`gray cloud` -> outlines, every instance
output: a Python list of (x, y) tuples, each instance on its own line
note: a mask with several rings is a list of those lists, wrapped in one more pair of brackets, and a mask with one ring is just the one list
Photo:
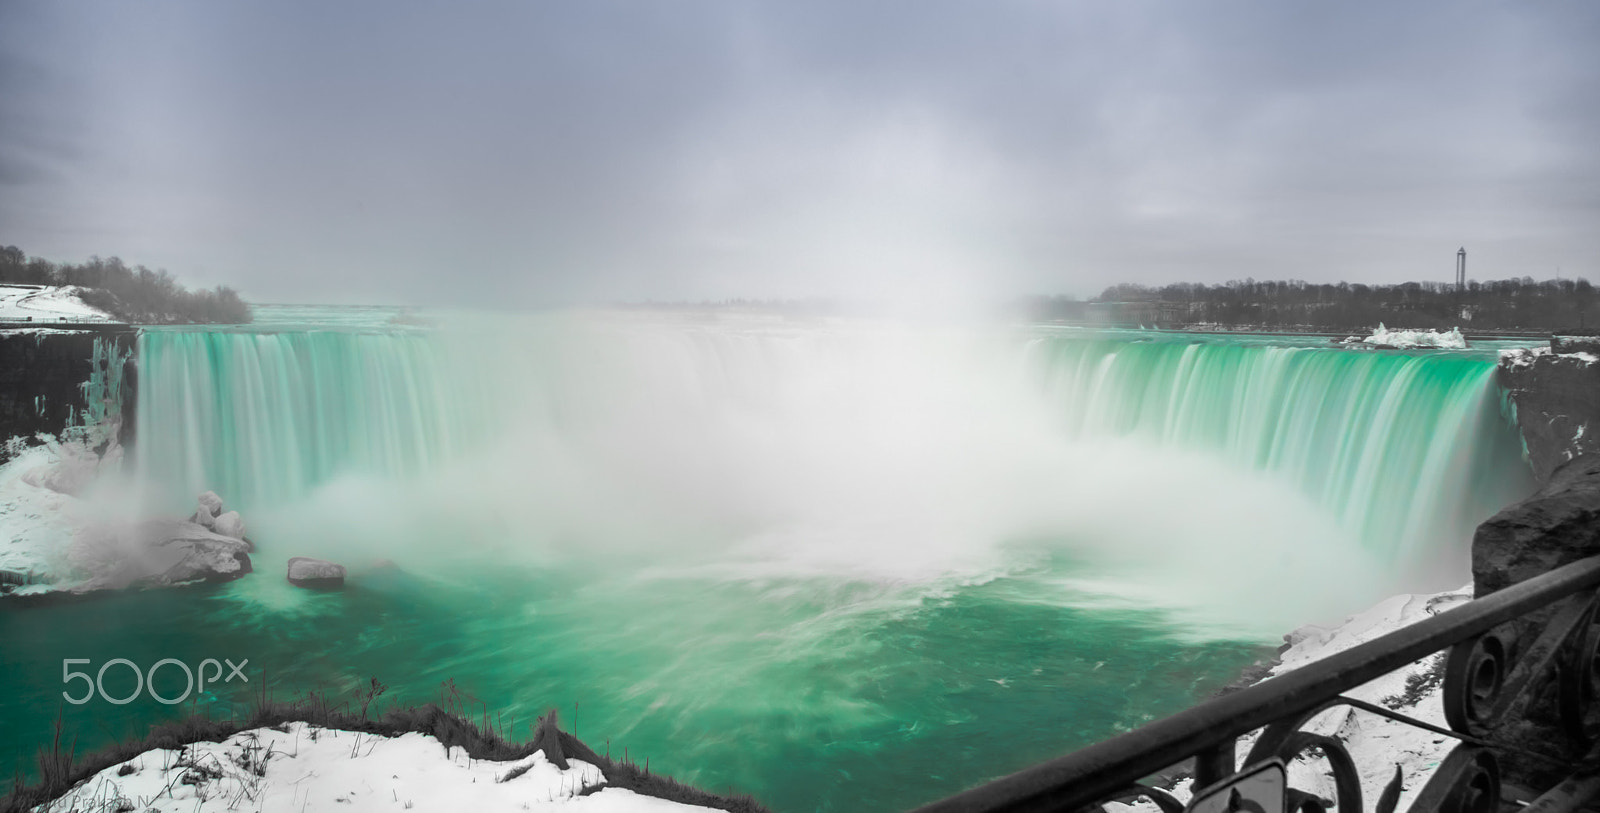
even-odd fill
[(30, 113), (0, 131), (0, 206), (6, 241), (62, 259), (109, 252), (167, 267), (196, 282), (235, 284), (255, 299), (550, 304), (603, 298), (1092, 292), (1112, 282), (1284, 277), (1378, 281), (1448, 278), (1456, 245), (1468, 244), (1484, 276), (1584, 274), (1600, 279), (1600, 162), (1590, 145), (1600, 140), (1600, 12), (1587, 3), (1282, 4), (1278, 3), (685, 3), (479, 4), (461, 13), (420, 4), (212, 3), (175, 0), (135, 7), (108, 3), (27, 6), (29, 38), (0, 35), (0, 65), (29, 65), (0, 79), (0, 101)]

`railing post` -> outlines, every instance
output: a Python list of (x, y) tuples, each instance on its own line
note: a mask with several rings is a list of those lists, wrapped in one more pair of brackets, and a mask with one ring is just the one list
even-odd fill
[(1235, 740), (1231, 738), (1199, 752), (1194, 757), (1194, 787), (1198, 789), (1207, 787), (1223, 780), (1235, 773), (1236, 767)]

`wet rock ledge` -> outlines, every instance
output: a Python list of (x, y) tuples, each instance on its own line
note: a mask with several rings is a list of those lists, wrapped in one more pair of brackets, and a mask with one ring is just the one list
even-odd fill
[(1533, 470), (1540, 483), (1548, 481), (1558, 466), (1582, 454), (1600, 454), (1600, 339), (1556, 335), (1552, 337), (1551, 347), (1502, 352), (1498, 380), (1513, 402)]

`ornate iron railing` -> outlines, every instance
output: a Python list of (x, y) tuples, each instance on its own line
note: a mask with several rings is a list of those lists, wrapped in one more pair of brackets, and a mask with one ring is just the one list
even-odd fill
[[(1026, 811), (1082, 811), (1109, 802), (1145, 797), (1166, 813), (1234, 813), (1238, 811), (1320, 811), (1336, 805), (1340, 813), (1363, 813), (1362, 787), (1352, 758), (1339, 740), (1301, 730), (1313, 717), (1332, 706), (1350, 706), (1454, 737), (1460, 741), (1436, 769), (1409, 809), (1422, 813), (1488, 813), (1525, 804), (1527, 813), (1562, 813), (1583, 808), (1600, 792), (1600, 562), (1599, 556), (1568, 564), (1264, 682), (920, 808), (919, 813)], [(1442, 688), (1448, 731), (1341, 694), (1447, 648), (1449, 652)], [(1310, 750), (1326, 759), (1335, 781), (1336, 803), (1287, 786), (1284, 764)], [(1188, 805), (1145, 781), (1153, 774), (1191, 760), (1195, 792)], [(1392, 813), (1400, 797), (1399, 774), (1380, 792), (1375, 811)], [(1235, 747), (1242, 736), (1264, 728), (1240, 766)]]

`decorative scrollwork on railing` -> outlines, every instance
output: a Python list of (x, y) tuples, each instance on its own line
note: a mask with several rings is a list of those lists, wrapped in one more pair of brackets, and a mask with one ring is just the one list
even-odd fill
[[(953, 811), (1086, 811), (1108, 803), (1147, 799), (1163, 813), (1364, 813), (1362, 782), (1355, 760), (1339, 738), (1302, 729), (1333, 707), (1346, 706), (1459, 740), (1411, 802), (1414, 813), (1497, 813), (1508, 796), (1548, 787), (1537, 799), (1517, 798), (1538, 813), (1578, 809), (1600, 793), (1600, 562), (1600, 555), (1560, 567), (1273, 679), (922, 808), (925, 813)], [(1443, 650), (1448, 650), (1441, 695), (1448, 730), (1342, 693)], [(1334, 800), (1289, 785), (1287, 768), (1305, 756), (1324, 761), (1333, 780)], [(1187, 805), (1145, 778), (1186, 761), (1192, 765), (1194, 795)], [(1399, 766), (1376, 795), (1375, 813), (1394, 813), (1401, 801), (1403, 776)], [(1260, 732), (1241, 765), (1234, 752), (1239, 739), (1254, 731)]]
[(1600, 740), (1600, 597), (1589, 605), (1589, 610), (1572, 639), (1565, 660), (1561, 663), (1559, 705), (1561, 718), (1564, 722), (1567, 736), (1586, 753)]
[[(1306, 752), (1314, 750), (1319, 751), (1330, 767), (1334, 780), (1338, 813), (1363, 813), (1360, 776), (1354, 761), (1342, 742), (1334, 738), (1299, 730), (1302, 726), (1323, 709), (1302, 715), (1292, 721), (1269, 726), (1258, 739), (1246, 759), (1247, 766), (1274, 758), (1290, 763)], [(1325, 803), (1307, 793), (1290, 788), (1290, 792), (1305, 798), (1289, 799), (1287, 810), (1306, 810), (1310, 813), (1321, 813), (1328, 808)]]
[(1492, 633), (1486, 633), (1454, 646), (1448, 657), (1443, 695), (1446, 719), (1453, 730), (1480, 735), (1494, 716), (1494, 706), (1501, 696), (1506, 680), (1506, 646), (1500, 637)]
[(1162, 813), (1184, 813), (1185, 804), (1170, 792), (1163, 789), (1137, 783), (1124, 790), (1108, 797), (1102, 802), (1134, 803), (1140, 798), (1147, 799), (1157, 806)]
[(1571, 766), (1590, 752), (1600, 728), (1600, 705), (1595, 702), (1600, 681), (1600, 596), (1583, 592), (1555, 604), (1551, 613), (1512, 619), (1495, 628), (1452, 646), (1442, 689), (1446, 718), (1453, 730), (1491, 741), (1505, 751), (1508, 764), (1519, 777), (1540, 785), (1571, 772)]
[(1463, 744), (1456, 747), (1435, 770), (1433, 775), (1413, 803), (1412, 810), (1442, 813), (1495, 813), (1499, 810), (1502, 792), (1498, 762), (1491, 750), (1485, 747)]

